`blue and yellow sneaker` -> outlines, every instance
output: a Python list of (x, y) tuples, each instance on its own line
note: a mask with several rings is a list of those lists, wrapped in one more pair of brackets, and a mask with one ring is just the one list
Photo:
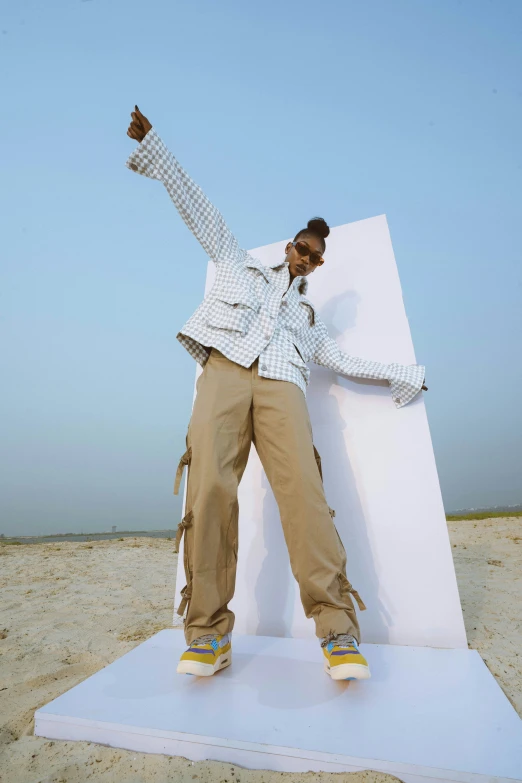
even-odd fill
[(219, 670), (230, 665), (231, 661), (231, 634), (220, 635), (214, 634), (207, 634), (199, 637), (191, 643), (189, 648), (181, 655), (176, 672), (200, 676), (210, 676)]
[(321, 643), (324, 655), (324, 670), (335, 680), (346, 680), (367, 679), (371, 677), (369, 666), (366, 660), (359, 650), (358, 644), (352, 635), (345, 633), (341, 634), (329, 634)]

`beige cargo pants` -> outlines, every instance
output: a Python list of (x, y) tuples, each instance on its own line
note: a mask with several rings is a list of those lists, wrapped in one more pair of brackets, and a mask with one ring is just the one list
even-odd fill
[(238, 553), (238, 487), (248, 460), (251, 441), (255, 446), (277, 502), (293, 574), (299, 585), (300, 596), (306, 617), (314, 619), (318, 638), (330, 633), (350, 633), (360, 642), (360, 632), (351, 593), (361, 609), (366, 608), (346, 577), (346, 553), (324, 495), (320, 459), (313, 444), (311, 425), (305, 396), (296, 384), (259, 377), (256, 362), (248, 369), (230, 361), (214, 348), (197, 383), (197, 393), (187, 435), (187, 449), (178, 466), (174, 490), (177, 495), (184, 466), (188, 465), (186, 513), (178, 528), (177, 549), (184, 533), (184, 564), (186, 580), (178, 615), (186, 613), (184, 629), (187, 645), (205, 633), (224, 634), (233, 630), (235, 615), (227, 606), (234, 594)]

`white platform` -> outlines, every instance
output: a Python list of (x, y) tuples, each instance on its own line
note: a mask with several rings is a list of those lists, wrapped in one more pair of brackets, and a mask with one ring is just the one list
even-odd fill
[(320, 640), (233, 635), (233, 665), (208, 679), (176, 674), (178, 656), (186, 647), (182, 630), (168, 629), (161, 632), (36, 712), (34, 734), (54, 739), (83, 740), (139, 751), (183, 756), (192, 760), (214, 759), (250, 768), (289, 771), (352, 771), (370, 769), (393, 774), (405, 782), (450, 781), (497, 783), (522, 779), (522, 722), (476, 651), (363, 644), (362, 649), (370, 664), (373, 678), (365, 682), (333, 682), (323, 670)]

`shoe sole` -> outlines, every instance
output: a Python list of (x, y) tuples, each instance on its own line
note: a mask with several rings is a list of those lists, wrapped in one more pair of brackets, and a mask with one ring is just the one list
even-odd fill
[(228, 667), (231, 663), (232, 657), (230, 649), (228, 652), (219, 656), (214, 665), (207, 664), (188, 660), (182, 660), (178, 663), (177, 670), (178, 673), (187, 674), (198, 676), (211, 676), (221, 669)]
[(332, 679), (337, 680), (352, 680), (367, 679), (371, 678), (369, 667), (361, 664), (344, 664), (334, 667), (333, 672), (326, 658), (324, 664), (324, 671), (329, 674)]

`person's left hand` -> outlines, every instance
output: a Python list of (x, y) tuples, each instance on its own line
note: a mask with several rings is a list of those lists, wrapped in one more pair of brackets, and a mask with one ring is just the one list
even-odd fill
[(152, 126), (148, 119), (142, 114), (137, 105), (135, 105), (135, 111), (131, 113), (132, 120), (127, 131), (129, 137), (141, 142)]

